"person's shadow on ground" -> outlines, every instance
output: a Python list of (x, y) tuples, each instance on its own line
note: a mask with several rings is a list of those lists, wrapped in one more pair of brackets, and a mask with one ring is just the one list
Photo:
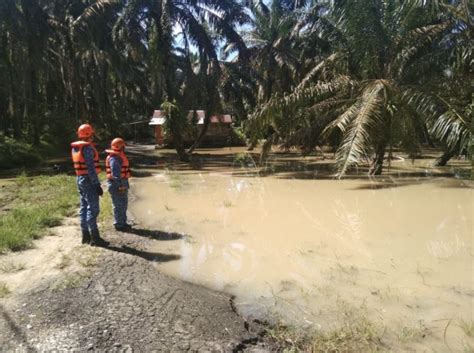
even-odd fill
[(182, 257), (180, 255), (172, 254), (165, 254), (156, 252), (152, 252), (135, 249), (125, 245), (118, 247), (112, 245), (108, 245), (105, 249), (117, 252), (139, 257), (144, 259), (148, 261), (157, 262), (166, 262), (171, 261), (178, 260)]
[(124, 232), (144, 237), (151, 238), (157, 240), (177, 240), (186, 238), (186, 235), (181, 234), (177, 233), (170, 233), (157, 230), (144, 229), (136, 228), (132, 228), (130, 229), (122, 231)]

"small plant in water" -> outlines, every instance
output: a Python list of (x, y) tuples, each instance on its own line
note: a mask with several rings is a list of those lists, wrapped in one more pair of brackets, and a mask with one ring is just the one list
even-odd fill
[(192, 236), (188, 235), (184, 235), (183, 239), (185, 243), (190, 244), (196, 244), (197, 242)]
[(285, 347), (284, 352), (376, 352), (381, 345), (381, 339), (374, 326), (366, 318), (359, 318), (345, 324), (331, 331), (323, 332), (316, 331), (310, 332), (285, 326), (279, 324), (267, 329), (267, 333), (278, 342)]
[(466, 336), (470, 337), (474, 337), (474, 321), (470, 320), (470, 321), (462, 319), (461, 319), (458, 324), (461, 329), (462, 329)]
[(181, 175), (177, 173), (173, 172), (168, 172), (169, 179), (169, 183), (170, 187), (176, 190), (178, 190), (184, 187), (185, 185), (185, 178)]
[(256, 164), (252, 156), (248, 153), (239, 153), (234, 157), (233, 164), (241, 168), (246, 168), (256, 167)]
[(425, 336), (427, 331), (426, 327), (422, 321), (419, 321), (419, 325), (418, 327), (414, 327), (406, 326), (402, 327), (398, 335), (399, 340), (403, 343), (406, 343), (418, 340), (418, 339), (426, 337)]

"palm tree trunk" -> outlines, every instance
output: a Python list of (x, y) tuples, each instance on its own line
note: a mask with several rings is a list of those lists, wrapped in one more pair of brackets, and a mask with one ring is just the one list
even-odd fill
[(458, 148), (453, 148), (455, 149), (449, 149), (444, 152), (443, 155), (436, 160), (434, 165), (438, 167), (441, 166), (445, 166), (449, 160), (457, 154), (458, 150)]
[(425, 123), (423, 123), (423, 133), (426, 141), (429, 146), (429, 147), (434, 148), (435, 146), (431, 138), (427, 127)]
[(40, 133), (41, 125), (40, 116), (38, 113), (38, 103), (39, 105), (38, 98), (37, 89), (38, 83), (36, 71), (32, 65), (31, 68), (30, 78), (31, 82), (31, 94), (30, 92), (31, 101), (26, 105), (30, 107), (28, 109), (30, 116), (33, 120), (33, 144), (37, 147), (40, 143)]
[(206, 134), (210, 124), (210, 119), (211, 113), (208, 114), (207, 113), (204, 119), (204, 123), (202, 128), (198, 136), (192, 145), (188, 150), (188, 154), (192, 154), (195, 149), (199, 147), (202, 142), (203, 139)]
[(19, 92), (22, 88), (18, 89), (18, 85), (20, 81), (17, 74), (14, 66), (12, 62), (11, 58), (14, 54), (13, 48), (7, 53), (6, 60), (7, 71), (9, 74), (9, 90), (8, 109), (11, 120), (11, 124), (13, 129), (13, 137), (17, 139), (21, 138), (22, 132), (22, 122), (19, 105)]
[[(177, 152), (179, 160), (183, 162), (188, 162), (189, 160), (189, 155), (186, 151), (182, 140), (182, 136), (180, 132), (178, 131), (173, 132), (172, 130), (173, 139), (174, 145), (175, 143), (175, 148)], [(176, 129), (171, 129), (174, 130)]]
[(216, 60), (212, 60), (210, 66), (210, 74), (206, 81), (206, 85), (208, 97), (206, 113), (203, 126), (198, 137), (188, 151), (191, 154), (195, 149), (199, 147), (202, 141), (208, 130), (211, 121), (211, 117), (216, 113), (217, 108), (219, 104), (219, 95), (217, 87), (220, 71), (219, 64)]
[(386, 141), (383, 141), (378, 144), (376, 148), (375, 155), (371, 166), (369, 171), (369, 175), (380, 175), (382, 174), (383, 166), (383, 162), (385, 153), (386, 145)]
[[(165, 78), (166, 99), (171, 102), (175, 102), (174, 88), (174, 69), (172, 63), (172, 32), (170, 16), (170, 9), (171, 5), (169, 1), (162, 1), (161, 15), (157, 22), (161, 23), (158, 26), (161, 45), (163, 65), (161, 69), (164, 70), (163, 74)], [(183, 143), (182, 132), (179, 124), (173, 122), (169, 125), (179, 160), (185, 162), (189, 161), (189, 155), (187, 154)]]

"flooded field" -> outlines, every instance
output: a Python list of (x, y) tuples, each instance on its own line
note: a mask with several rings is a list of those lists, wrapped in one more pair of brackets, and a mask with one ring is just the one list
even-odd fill
[(453, 178), (381, 179), (374, 181), (363, 179), (343, 180), (300, 178), (284, 175), (259, 177), (252, 173), (225, 171), (162, 171), (154, 171), (152, 176), (134, 179), (132, 188), (137, 200), (130, 207), (133, 215), (143, 227), (187, 235), (181, 239), (159, 242), (155, 251), (180, 255), (180, 260), (157, 264), (161, 270), (171, 275), (236, 295), (237, 308), (246, 315), (269, 318), (298, 326), (328, 331), (359, 322), (370, 322), (388, 348), (398, 351), (464, 351), (474, 346), (473, 219), (473, 191), (471, 183)]

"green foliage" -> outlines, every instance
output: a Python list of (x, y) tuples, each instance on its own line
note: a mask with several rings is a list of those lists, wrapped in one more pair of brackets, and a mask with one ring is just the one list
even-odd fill
[[(354, 166), (373, 157), (381, 163), (386, 149), (399, 146), (414, 154), (427, 139), (439, 142), (449, 150), (463, 150), (472, 138), (472, 64), (473, 60), (472, 31), (472, 6), (465, 0), (312, 1), (307, 0), (241, 1), (170, 1), (132, 0), (68, 1), (0, 1), (0, 129), (16, 141), (0, 142), (0, 167), (38, 163), (35, 151), (19, 142), (23, 139), (41, 147), (41, 137), (52, 145), (72, 139), (73, 132), (80, 122), (91, 122), (104, 140), (121, 133), (130, 136), (129, 121), (147, 121), (150, 112), (165, 102), (171, 102), (169, 127), (181, 160), (186, 161), (208, 128), (209, 118), (187, 154), (180, 135), (189, 133), (185, 111), (203, 108), (208, 116), (231, 112), (244, 129), (252, 145), (262, 138), (267, 144), (282, 143), (286, 148), (297, 146), (307, 153), (323, 143), (338, 146), (338, 170), (341, 175)], [(386, 87), (370, 99), (369, 91), (380, 84)]]
[(38, 151), (30, 145), (24, 142), (18, 141), (8, 137), (0, 136), (0, 168), (4, 168), (6, 169), (16, 167), (29, 167), (37, 165), (41, 162), (41, 157)]
[(172, 135), (178, 134), (182, 135), (184, 131), (189, 130), (190, 127), (189, 122), (186, 116), (180, 109), (175, 100), (172, 102), (166, 101), (161, 104), (161, 108), (163, 112), (166, 117), (165, 125), (164, 125), (166, 132)]
[[(251, 125), (255, 135), (261, 133), (271, 126), (278, 138), (272, 137), (273, 141), (283, 141), (286, 147), (294, 145), (309, 150), (318, 144), (331, 143), (328, 139), (337, 137), (337, 171), (341, 177), (352, 167), (373, 157), (371, 173), (380, 173), (386, 148), (396, 145), (406, 149), (410, 154), (419, 149), (420, 140), (427, 137), (425, 132), (445, 143), (450, 150), (466, 148), (472, 138), (470, 106), (469, 82), (460, 76), (469, 74), (468, 63), (472, 61), (472, 47), (468, 43), (472, 38), (471, 24), (464, 14), (464, 3), (447, 4), (443, 2), (395, 1), (382, 2), (371, 0), (355, 4), (351, 2), (337, 2), (322, 11), (317, 5), (312, 16), (301, 16), (298, 30), (284, 38), (294, 37), (295, 46), (299, 39), (307, 43), (314, 33), (319, 40), (313, 44), (322, 49), (312, 58), (304, 61), (297, 72), (304, 76), (294, 75), (295, 88), (273, 92), (270, 98), (255, 107)], [(452, 76), (450, 81), (445, 79), (446, 71)], [(459, 87), (458, 91), (451, 91), (451, 85)]]
[(77, 198), (75, 182), (75, 178), (67, 176), (45, 176), (33, 178), (29, 178), (21, 176), (11, 192), (16, 193), (16, 198), (10, 206), (9, 204), (10, 209), (7, 213), (2, 215), (0, 219), (0, 253), (9, 250), (19, 250), (27, 248), (32, 245), (32, 240), (43, 236), (46, 228), (53, 227), (59, 225), (63, 216), (70, 216), (74, 213), (77, 206)]
[(26, 167), (35, 167), (41, 164), (45, 159), (63, 154), (62, 152), (64, 149), (50, 136), (43, 136), (38, 146), (33, 146), (29, 143), (0, 135), (0, 168), (8, 169)]

